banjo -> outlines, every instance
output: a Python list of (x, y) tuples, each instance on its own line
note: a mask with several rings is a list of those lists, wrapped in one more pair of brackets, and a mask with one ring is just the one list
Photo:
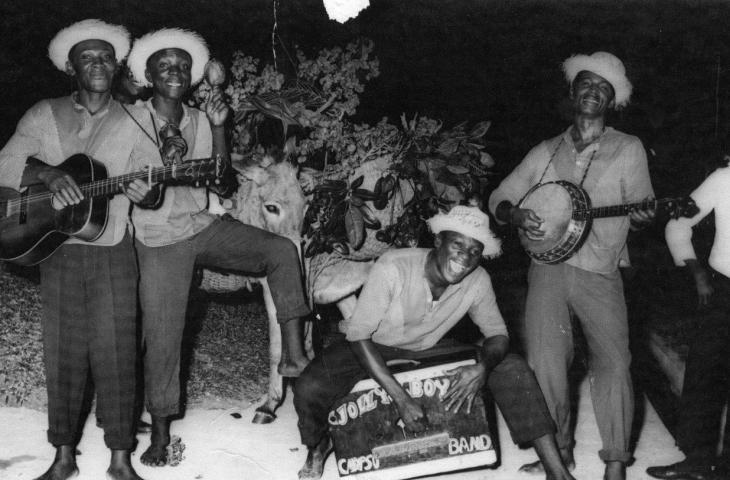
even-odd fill
[(532, 187), (518, 204), (519, 208), (533, 210), (543, 221), (541, 227), (545, 234), (541, 240), (531, 240), (524, 233), (522, 229), (518, 229), (520, 240), (528, 255), (538, 263), (547, 264), (556, 264), (565, 261), (578, 251), (591, 231), (592, 219), (628, 215), (630, 211), (651, 208), (667, 210), (673, 219), (681, 216), (692, 217), (697, 213), (698, 209), (691, 198), (670, 198), (658, 200), (647, 200), (636, 203), (592, 208), (590, 197), (584, 189), (568, 181), (560, 180), (537, 184)]

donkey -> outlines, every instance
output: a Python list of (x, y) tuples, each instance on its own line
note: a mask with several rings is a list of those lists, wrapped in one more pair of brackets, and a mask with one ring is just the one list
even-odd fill
[[(234, 156), (233, 166), (238, 172), (239, 188), (232, 199), (219, 202), (216, 196), (211, 196), (210, 212), (221, 214), (228, 213), (241, 222), (275, 233), (290, 239), (299, 248), (301, 258), (301, 236), (306, 200), (298, 181), (296, 167), (285, 161), (277, 161), (271, 156), (267, 155), (259, 162), (243, 162), (241, 157)], [(265, 277), (254, 277), (246, 280), (261, 283), (263, 290), (263, 295), (267, 316), (270, 341), (269, 348), (269, 381), (267, 394), (263, 402), (257, 409), (252, 421), (259, 424), (272, 422), (276, 419), (275, 411), (283, 400), (284, 388), (284, 378), (276, 371), (282, 355), (282, 340), (271, 292)], [(312, 358), (311, 329), (310, 321), (305, 323), (305, 345), (308, 355)]]

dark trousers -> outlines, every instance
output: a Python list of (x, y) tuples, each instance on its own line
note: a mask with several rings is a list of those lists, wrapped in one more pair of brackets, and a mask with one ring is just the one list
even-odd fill
[(180, 412), (180, 356), (190, 285), (196, 264), (256, 274), (266, 275), (276, 309), (279, 323), (310, 314), (304, 295), (298, 253), (294, 244), (284, 237), (235, 221), (218, 220), (191, 238), (174, 244), (158, 247), (148, 247), (136, 241), (140, 267), (140, 300), (142, 312), (146, 405), (149, 412), (156, 416), (170, 416)]
[[(294, 390), (294, 401), (302, 443), (310, 448), (316, 446), (328, 430), (327, 416), (331, 407), (337, 399), (347, 394), (357, 382), (369, 376), (357, 359), (348, 342), (343, 341), (331, 345), (310, 363), (297, 381)], [(526, 443), (545, 435), (555, 433), (555, 426), (552, 420), (534, 375), (524, 359), (517, 354), (508, 354), (502, 362), (493, 369), (487, 380), (487, 385), (505, 419), (515, 443)], [(416, 352), (375, 344), (385, 361), (402, 358), (417, 360), (432, 356), (438, 345), (432, 349)]]
[(680, 404), (680, 414), (677, 429), (677, 442), (687, 457), (701, 461), (712, 458), (716, 455), (716, 450), (720, 435), (722, 410), (730, 395), (730, 279), (715, 272), (713, 284), (716, 290), (712, 297), (710, 306), (700, 310), (695, 327), (689, 339), (689, 349)]
[(109, 449), (132, 449), (134, 442), (134, 421), (137, 291), (138, 272), (131, 239), (127, 236), (121, 243), (112, 247), (65, 244), (40, 266), (43, 313), (42, 324), (45, 368), (48, 397), (48, 439), (54, 446), (75, 444), (80, 434), (82, 408), (85, 390), (90, 374), (95, 386), (97, 417), (103, 418), (104, 440)]

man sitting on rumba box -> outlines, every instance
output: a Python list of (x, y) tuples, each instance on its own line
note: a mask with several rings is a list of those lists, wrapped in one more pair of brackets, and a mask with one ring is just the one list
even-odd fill
[(407, 429), (413, 432), (423, 432), (429, 424), (421, 406), (413, 400), (393, 376), (386, 362), (417, 352), (425, 356), (467, 312), (485, 337), (481, 345), (481, 359), (477, 364), (458, 367), (451, 372), (451, 386), (443, 398), (447, 409), (456, 412), (463, 406), (469, 411), (476, 396), (487, 386), (504, 416), (516, 443), (531, 443), (545, 465), (548, 479), (573, 479), (563, 464), (554, 439), (555, 427), (533, 373), (521, 357), (508, 352), (508, 333), (496, 302), (489, 275), (480, 265), (481, 258), (500, 254), (500, 244), (489, 228), (489, 217), (476, 207), (456, 206), (447, 214), (439, 214), (428, 220), (435, 237), (434, 249), (413, 248), (388, 251), (376, 262), (363, 289), (352, 317), (344, 322), (342, 328), (347, 340), (331, 345), (310, 363), (296, 384), (294, 400), (302, 442), (308, 447), (308, 456), (299, 474), (300, 479), (313, 480), (321, 477), (325, 461), (332, 448), (327, 416), (335, 401), (349, 392), (357, 382), (370, 376), (383, 388), (392, 399)]

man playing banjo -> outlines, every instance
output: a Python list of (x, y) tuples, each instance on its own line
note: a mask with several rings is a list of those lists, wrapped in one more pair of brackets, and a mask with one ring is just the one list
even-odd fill
[[(623, 107), (628, 103), (632, 88), (621, 61), (611, 53), (597, 52), (591, 55), (574, 55), (562, 64), (570, 89), (573, 123), (566, 131), (537, 145), (491, 195), (488, 206), (499, 222), (516, 226), (533, 260), (529, 269), (524, 332), (527, 358), (535, 372), (558, 430), (557, 441), (565, 464), (574, 466), (568, 372), (573, 356), (571, 312), (577, 316), (588, 343), (592, 399), (603, 446), (598, 455), (606, 464), (604, 480), (625, 479), (625, 465), (630, 460), (629, 441), (634, 409), (634, 398), (629, 369), (630, 361), (627, 315), (619, 266), (628, 264), (626, 241), (629, 228), (636, 229), (649, 225), (654, 216), (654, 208), (634, 209), (628, 215), (595, 220), (582, 239), (571, 236), (571, 208), (586, 207), (577, 201), (583, 191), (589, 198), (588, 207), (631, 203), (653, 196), (645, 152), (639, 139), (605, 126), (608, 109)], [(538, 462), (521, 467), (526, 472), (542, 471), (542, 465)], [(559, 204), (551, 211), (552, 202)], [(541, 253), (534, 256), (531, 248)]]

